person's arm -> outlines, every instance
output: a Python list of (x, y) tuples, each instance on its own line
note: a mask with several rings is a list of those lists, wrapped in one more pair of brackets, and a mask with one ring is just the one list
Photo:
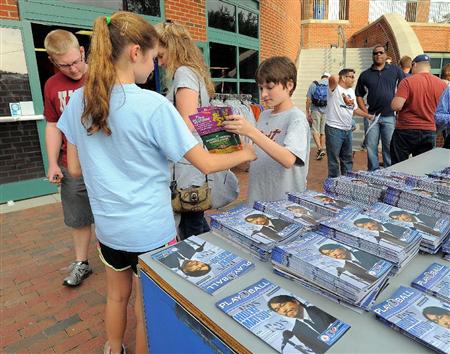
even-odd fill
[(306, 102), (306, 109), (307, 119), (310, 124), (312, 124), (313, 121), (311, 111), (311, 98), (309, 97), (307, 97)]
[(209, 174), (220, 171), (226, 170), (245, 162), (251, 161), (256, 159), (256, 155), (252, 146), (248, 144), (243, 144), (243, 150), (238, 151), (227, 154), (214, 154), (204, 150), (200, 144), (197, 144), (187, 152), (184, 156), (187, 160), (204, 174)]
[(189, 88), (179, 88), (176, 93), (175, 104), (176, 107), (188, 127), (192, 131), (196, 131), (192, 123), (189, 118), (189, 114), (190, 115), (197, 113), (197, 109), (199, 100), (199, 93)]
[(231, 115), (224, 123), (224, 128), (228, 131), (241, 135), (247, 136), (266, 153), (273, 159), (279, 163), (284, 167), (288, 169), (292, 167), (296, 162), (297, 158), (291, 151), (277, 143), (268, 137), (258, 129), (250, 124), (245, 118), (239, 115)]
[(436, 110), (435, 117), (436, 126), (439, 128), (445, 126), (450, 126), (450, 88), (447, 88), (442, 95)]
[(395, 96), (392, 101), (391, 104), (391, 109), (398, 112), (399, 110), (400, 112), (404, 105), (404, 104), (406, 101), (406, 99), (402, 97), (396, 96)]
[(82, 172), (78, 156), (78, 154), (76, 146), (68, 142), (67, 145), (67, 156), (68, 170), (71, 176), (78, 178), (82, 176)]
[(332, 93), (335, 90), (338, 84), (339, 80), (339, 76), (337, 75), (333, 75), (328, 78), (329, 83), (329, 89)]
[(366, 113), (368, 113), (368, 110), (365, 104), (363, 97), (359, 96), (356, 96), (356, 98), (357, 104), (359, 109)]
[(58, 165), (58, 160), (61, 147), (62, 143), (62, 135), (61, 131), (57, 127), (55, 122), (47, 122), (45, 130), (45, 141), (47, 150), (48, 164), (48, 171), (47, 175), (49, 182), (53, 183), (60, 184), (63, 177), (62, 171)]
[(373, 121), (374, 115), (370, 114), (366, 111), (361, 110), (363, 109), (357, 108), (353, 111), (353, 115), (355, 115), (366, 118)]

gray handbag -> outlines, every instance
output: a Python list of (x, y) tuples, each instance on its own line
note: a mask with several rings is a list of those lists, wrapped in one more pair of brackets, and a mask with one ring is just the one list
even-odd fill
[(209, 185), (211, 189), (212, 204), (212, 208), (216, 209), (225, 207), (232, 202), (236, 200), (239, 195), (239, 182), (236, 176), (231, 170), (226, 170), (210, 174), (207, 177)]

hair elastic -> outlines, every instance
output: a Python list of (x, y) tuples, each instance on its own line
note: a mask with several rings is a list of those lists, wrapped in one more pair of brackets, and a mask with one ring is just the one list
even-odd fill
[(111, 19), (109, 16), (105, 16), (105, 20), (108, 27), (110, 25)]

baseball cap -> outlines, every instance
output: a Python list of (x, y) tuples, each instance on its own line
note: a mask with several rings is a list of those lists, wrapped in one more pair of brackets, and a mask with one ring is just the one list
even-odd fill
[(413, 62), (417, 63), (420, 62), (430, 61), (430, 59), (428, 55), (424, 54), (419, 54), (421, 55), (417, 55), (413, 60)]
[(328, 79), (331, 75), (331, 74), (327, 72), (324, 72), (322, 75), (323, 78), (325, 75)]

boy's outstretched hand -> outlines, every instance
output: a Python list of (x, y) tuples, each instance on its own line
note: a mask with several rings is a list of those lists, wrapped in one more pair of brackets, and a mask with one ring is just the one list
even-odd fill
[(228, 131), (234, 133), (241, 135), (243, 135), (251, 138), (252, 133), (256, 128), (242, 116), (240, 115), (230, 115), (226, 118), (228, 119), (223, 122), (224, 129)]

